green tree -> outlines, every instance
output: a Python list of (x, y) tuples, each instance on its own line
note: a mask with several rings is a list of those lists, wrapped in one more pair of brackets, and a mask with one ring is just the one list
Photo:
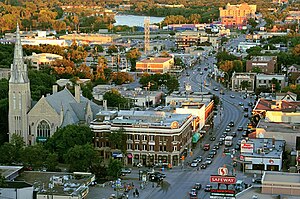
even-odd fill
[(114, 178), (118, 178), (120, 176), (122, 167), (123, 167), (122, 164), (123, 163), (119, 160), (115, 159), (110, 159), (107, 170), (107, 174), (112, 177)]
[(216, 56), (218, 64), (219, 63), (226, 61), (233, 61), (238, 59), (237, 57), (231, 54), (226, 51), (220, 51), (222, 52), (218, 52)]
[(257, 67), (253, 67), (251, 71), (251, 72), (258, 73), (262, 73), (262, 72), (261, 68)]
[(87, 98), (91, 100), (93, 97), (92, 91), (92, 87), (93, 87), (91, 83), (89, 83), (87, 84), (83, 86), (82, 86), (81, 90), (82, 88), (82, 95)]
[(47, 171), (57, 171), (58, 161), (58, 155), (55, 153), (49, 153), (48, 152), (47, 157), (45, 161), (45, 166), (47, 169)]
[(47, 157), (48, 153), (48, 151), (44, 149), (43, 145), (39, 144), (35, 144), (37, 145), (32, 145), (25, 148), (24, 149), (22, 155), (22, 161), (25, 166), (29, 166), (35, 169), (40, 169), (44, 167), (45, 165), (45, 161)]
[(115, 131), (112, 131), (109, 136), (108, 139), (111, 143), (111, 145), (115, 147), (117, 149), (121, 150), (123, 154), (126, 154), (127, 144), (126, 145), (127, 138), (127, 134), (126, 136), (125, 129), (123, 128), (121, 128)]
[(15, 161), (15, 146), (13, 144), (6, 142), (2, 145), (1, 144), (0, 151), (0, 164), (7, 165), (12, 165)]
[(252, 26), (252, 28), (256, 28), (256, 27), (258, 24), (254, 18), (250, 18), (249, 20), (248, 18), (248, 24)]
[(60, 161), (64, 160), (62, 158), (63, 156), (68, 150), (76, 145), (83, 145), (92, 143), (93, 138), (94, 134), (93, 133), (89, 127), (85, 125), (69, 125), (64, 127), (57, 130), (51, 138), (47, 140), (46, 144), (46, 148), (50, 150), (51, 152), (55, 152), (58, 154), (59, 160)]
[(243, 90), (249, 88), (251, 86), (249, 81), (242, 81), (240, 86), (241, 86), (242, 91)]
[(115, 53), (118, 53), (118, 49), (117, 46), (113, 45), (112, 45), (108, 47), (107, 53), (111, 55)]
[(96, 153), (92, 145), (90, 144), (86, 144), (84, 145), (76, 145), (68, 150), (66, 154), (64, 155), (64, 159), (67, 164), (69, 164), (69, 168), (70, 172), (79, 171), (85, 172), (90, 170), (91, 166), (93, 162), (96, 157)]
[(119, 107), (117, 108), (126, 107), (124, 106), (128, 105), (128, 100), (119, 93), (116, 89), (112, 89), (111, 91), (105, 93), (103, 97), (104, 100), (107, 100), (107, 105), (110, 107)]
[(0, 188), (4, 188), (8, 186), (6, 180), (4, 176), (0, 175)]
[(0, 79), (0, 117), (0, 145), (8, 141), (8, 103), (8, 80), (2, 79)]

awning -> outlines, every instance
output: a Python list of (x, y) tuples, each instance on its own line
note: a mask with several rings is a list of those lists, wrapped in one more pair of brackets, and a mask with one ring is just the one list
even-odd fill
[(193, 134), (192, 139), (192, 143), (194, 144), (198, 142), (201, 137), (200, 133), (197, 132)]
[(132, 158), (133, 157), (131, 153), (127, 154), (128, 159), (129, 158)]

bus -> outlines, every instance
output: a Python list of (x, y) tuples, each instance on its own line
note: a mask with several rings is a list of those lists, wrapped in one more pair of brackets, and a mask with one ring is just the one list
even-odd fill
[(226, 136), (225, 139), (225, 146), (229, 147), (232, 146), (233, 142), (233, 136)]

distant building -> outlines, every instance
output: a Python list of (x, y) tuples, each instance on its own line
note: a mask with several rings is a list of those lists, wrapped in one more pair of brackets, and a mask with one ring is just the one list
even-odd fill
[(61, 60), (64, 58), (61, 56), (56, 54), (46, 53), (42, 53), (38, 54), (34, 53), (30, 56), (28, 56), (24, 57), (24, 59), (30, 62), (32, 67), (36, 68), (38, 71), (41, 67), (46, 66), (50, 66), (51, 63), (57, 61), (57, 60)]
[(150, 57), (136, 62), (136, 71), (138, 72), (157, 73), (166, 73), (170, 71), (174, 66), (174, 58), (172, 57)]
[[(287, 79), (285, 75), (283, 74), (269, 74), (271, 75), (265, 74), (257, 74), (256, 77), (256, 88), (262, 87), (271, 88), (273, 83), (272, 84), (273, 79), (277, 80), (280, 86), (280, 88), (284, 88), (287, 84)], [(273, 87), (274, 89), (274, 86)]]
[(252, 47), (258, 46), (262, 45), (258, 42), (239, 42), (238, 46), (238, 50), (242, 52), (243, 53), (245, 52)]
[(276, 98), (274, 99), (279, 100), (283, 100), (292, 102), (296, 102), (297, 100), (297, 94), (293, 93), (289, 91), (285, 93), (276, 93)]
[(257, 68), (261, 69), (262, 73), (271, 74), (272, 74), (276, 71), (277, 65), (277, 57), (275, 56), (254, 56), (249, 60), (247, 60), (246, 65), (246, 71), (249, 72), (250, 72), (254, 69), (252, 68)]
[[(232, 75), (231, 82), (231, 89), (232, 91), (236, 91), (247, 90), (247, 92), (254, 92), (255, 86), (255, 79), (256, 73), (238, 73), (234, 72)], [(242, 88), (241, 85), (241, 84), (244, 80), (245, 81), (249, 82), (250, 87), (246, 88)]]
[(288, 73), (288, 79), (289, 83), (297, 85), (300, 85), (300, 71), (298, 72), (292, 72)]
[(247, 24), (247, 20), (250, 18), (254, 18), (255, 16), (256, 9), (256, 5), (249, 5), (246, 3), (244, 3), (236, 5), (230, 5), (230, 3), (229, 3), (224, 7), (226, 8), (221, 7), (219, 8), (221, 23), (227, 27), (240, 27)]
[(300, 72), (300, 65), (294, 64), (290, 66), (289, 66), (287, 70), (287, 73), (296, 72)]
[(0, 68), (0, 79), (9, 79), (10, 75), (10, 71), (11, 73), (10, 68)]
[(83, 44), (91, 44), (89, 43), (96, 44), (102, 44), (111, 43), (115, 41), (115, 40), (119, 38), (119, 35), (112, 34), (108, 35), (104, 34), (69, 34), (61, 36), (60, 35), (60, 39), (68, 40), (69, 41), (74, 41), (79, 42)]

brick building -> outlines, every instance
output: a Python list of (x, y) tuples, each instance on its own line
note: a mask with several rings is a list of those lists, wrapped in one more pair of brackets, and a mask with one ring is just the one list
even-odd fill
[(171, 69), (174, 67), (174, 61), (173, 57), (150, 57), (137, 62), (136, 63), (136, 71), (139, 72), (158, 73), (167, 73)]
[(254, 56), (250, 59), (252, 60), (247, 60), (246, 65), (246, 72), (250, 72), (254, 69), (252, 68), (257, 68), (261, 69), (261, 72), (264, 73), (268, 74), (272, 74), (276, 71), (277, 65), (277, 56)]
[(227, 27), (239, 27), (247, 24), (248, 17), (249, 18), (254, 18), (255, 16), (256, 9), (256, 5), (248, 5), (247, 3), (243, 3), (238, 5), (230, 5), (230, 3), (229, 3), (224, 7), (226, 8), (221, 7), (219, 8), (221, 23)]

